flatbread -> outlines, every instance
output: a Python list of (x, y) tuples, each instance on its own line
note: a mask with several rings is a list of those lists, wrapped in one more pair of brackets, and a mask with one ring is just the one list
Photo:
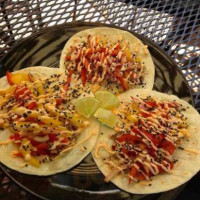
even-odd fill
[[(54, 174), (68, 170), (73, 167), (79, 163), (90, 153), (96, 142), (98, 136), (99, 128), (99, 123), (94, 119), (90, 119), (90, 125), (82, 132), (77, 141), (77, 143), (85, 139), (85, 141), (68, 152), (50, 162), (42, 163), (39, 168), (34, 167), (30, 165), (27, 167), (20, 167), (24, 162), (24, 160), (20, 158), (14, 158), (10, 156), (11, 151), (19, 149), (11, 143), (4, 145), (0, 145), (0, 162), (12, 169), (22, 173), (35, 175), (42, 176), (50, 175)], [(50, 75), (62, 73), (60, 69), (56, 69), (45, 67), (32, 67), (23, 69), (19, 71), (25, 73), (37, 74), (40, 77), (45, 77)], [(11, 134), (9, 130), (7, 129), (0, 132), (0, 141), (4, 141), (8, 139)], [(0, 89), (5, 89), (9, 87), (6, 77), (0, 78)], [(85, 152), (80, 148), (86, 147)], [(88, 137), (91, 132), (93, 132), (90, 137)], [(19, 72), (18, 71), (13, 73)]]
[[(184, 101), (173, 95), (164, 94), (159, 92), (149, 90), (141, 89), (131, 90), (124, 93), (119, 96), (120, 101), (126, 100), (127, 101), (131, 100), (131, 96), (139, 95), (139, 97), (144, 97), (151, 96), (157, 99), (164, 100), (168, 100), (172, 101), (174, 100), (179, 103), (188, 108), (185, 112), (181, 112), (188, 118), (187, 122), (189, 126), (190, 136), (188, 142), (185, 138), (182, 143), (180, 147), (192, 149), (198, 152), (198, 154), (190, 153), (183, 150), (177, 149), (173, 155), (173, 157), (179, 160), (174, 166), (172, 173), (165, 173), (152, 177), (151, 186), (148, 186), (148, 182), (146, 185), (132, 181), (132, 183), (128, 185), (128, 178), (122, 175), (117, 175), (110, 181), (118, 187), (126, 191), (131, 193), (142, 194), (146, 194), (163, 192), (177, 187), (183, 184), (193, 177), (200, 169), (200, 117), (199, 114), (191, 105)], [(94, 148), (93, 152), (93, 157), (98, 167), (102, 173), (106, 176), (110, 173), (110, 169), (108, 165), (103, 164), (103, 159), (110, 155), (102, 148), (99, 149), (99, 154), (100, 158), (95, 158), (94, 153), (96, 148)], [(114, 130), (104, 126), (101, 126), (100, 132), (98, 140), (96, 146), (102, 142), (106, 142), (110, 146), (112, 145), (112, 141), (109, 136), (114, 135)]]
[[(88, 35), (95, 36), (97, 35), (101, 37), (102, 36), (106, 35), (111, 42), (117, 42), (121, 36), (122, 40), (126, 40), (129, 42), (130, 46), (131, 53), (134, 53), (135, 48), (136, 49), (138, 57), (141, 57), (145, 67), (144, 73), (144, 77), (143, 82), (146, 83), (142, 86), (143, 85), (135, 85), (134, 88), (141, 88), (152, 89), (154, 84), (155, 67), (150, 54), (148, 50), (145, 46), (139, 39), (129, 32), (118, 29), (105, 27), (101, 27), (99, 28), (94, 28), (85, 30), (78, 33), (71, 37), (67, 42), (63, 49), (60, 60), (60, 69), (66, 71), (70, 70), (65, 64), (65, 60), (66, 56), (70, 51), (70, 47), (76, 44), (77, 45), (87, 40)], [(112, 88), (116, 88), (116, 84), (113, 84)], [(105, 88), (101, 84), (101, 89)], [(146, 49), (146, 53), (144, 53), (144, 49)]]

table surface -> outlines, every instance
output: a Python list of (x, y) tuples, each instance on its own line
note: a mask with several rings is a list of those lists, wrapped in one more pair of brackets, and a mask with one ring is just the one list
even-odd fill
[[(131, 30), (143, 35), (150, 39), (163, 49), (175, 61), (182, 71), (192, 90), (196, 109), (200, 112), (200, 1), (198, 0), (118, 0), (50, 0), (29, 0), (25, 1), (19, 0), (6, 0), (0, 2), (0, 59), (13, 47), (24, 38), (37, 33), (37, 32), (46, 28), (74, 21), (98, 22), (111, 24)], [(28, 199), (33, 200), (37, 199), (24, 191), (11, 181), (0, 171), (0, 199), (5, 200), (24, 200)], [(187, 185), (180, 188), (161, 195), (151, 196), (147, 199), (156, 198), (160, 200), (171, 199), (180, 199), (187, 195), (193, 199), (200, 199), (200, 194), (197, 188), (200, 175), (196, 175)]]

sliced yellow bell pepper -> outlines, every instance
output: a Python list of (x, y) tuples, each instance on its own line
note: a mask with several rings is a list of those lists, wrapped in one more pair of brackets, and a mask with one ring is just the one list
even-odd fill
[(100, 37), (98, 36), (96, 36), (96, 45), (99, 45), (100, 41)]
[(7, 79), (10, 85), (20, 84), (22, 81), (28, 81), (29, 83), (30, 79), (30, 78), (28, 74), (22, 73), (18, 73), (12, 74), (14, 73), (7, 72), (6, 76), (7, 74)]
[(106, 47), (106, 43), (107, 41), (105, 36), (103, 39), (102, 37), (102, 41), (103, 47)]
[(184, 136), (188, 138), (190, 135), (190, 133), (187, 129), (183, 128), (181, 129), (180, 130), (180, 131)]
[(77, 116), (73, 115), (74, 116), (69, 116), (68, 119), (72, 124), (80, 128), (85, 127), (86, 126), (85, 121), (86, 123), (86, 119), (85, 118), (81, 116)]
[(62, 122), (47, 116), (42, 116), (38, 118), (40, 119), (40, 121), (48, 125), (59, 126), (61, 126), (65, 124)]
[(36, 124), (38, 123), (26, 122), (15, 122), (15, 128), (17, 128), (17, 130), (25, 131), (30, 130), (35, 131), (33, 132), (38, 133), (39, 132), (41, 128), (40, 125)]
[(142, 58), (140, 57), (136, 57), (136, 61), (139, 62), (143, 61), (142, 60)]
[(27, 115), (27, 117), (31, 117), (36, 118), (42, 115), (38, 112), (38, 111), (26, 109), (25, 107), (13, 107), (12, 111), (19, 115), (23, 116), (24, 113), (28, 114)]
[(40, 165), (39, 160), (38, 160), (35, 158), (31, 156), (30, 160), (28, 162), (32, 165), (38, 168), (39, 168)]
[(136, 116), (134, 115), (128, 114), (127, 117), (128, 120), (136, 124), (138, 123), (138, 120)]
[(38, 160), (30, 155), (31, 151), (32, 148), (33, 150), (33, 147), (28, 140), (29, 139), (24, 138), (22, 141), (20, 148), (20, 152), (21, 152), (25, 160), (26, 161), (33, 166), (37, 167), (37, 169), (40, 165), (39, 160)]
[(131, 52), (130, 51), (127, 47), (125, 50), (125, 54), (128, 61), (131, 62), (133, 61)]
[(132, 109), (138, 111), (139, 109), (138, 104), (134, 102), (131, 104)]
[(45, 95), (45, 91), (42, 83), (38, 83), (37, 86), (37, 90), (39, 95), (37, 96), (44, 95)]

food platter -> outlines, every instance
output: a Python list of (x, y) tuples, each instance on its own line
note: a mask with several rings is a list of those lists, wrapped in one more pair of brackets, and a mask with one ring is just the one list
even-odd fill
[[(83, 162), (69, 171), (58, 174), (52, 176), (44, 177), (25, 175), (9, 169), (3, 165), (0, 166), (8, 176), (23, 188), (41, 198), (46, 199), (56, 199), (59, 195), (59, 199), (66, 199), (71, 198), (76, 199), (87, 198), (96, 199), (100, 198), (111, 199), (131, 197), (128, 193), (122, 192), (116, 187), (113, 184), (104, 182), (104, 178), (94, 163), (90, 154)], [(104, 26), (109, 26), (104, 24), (76, 22), (43, 30), (17, 44), (1, 61), (1, 76), (3, 76), (7, 70), (12, 71), (31, 66), (36, 66), (41, 65), (53, 67), (58, 67), (60, 55), (63, 47), (67, 40), (77, 32), (90, 28)], [(144, 37), (135, 33), (132, 33), (136, 36), (145, 44), (148, 45), (151, 54), (156, 68), (156, 73), (155, 78), (154, 89), (158, 91), (170, 94), (174, 94), (192, 104), (193, 103), (190, 89), (185, 79), (176, 65), (171, 58), (164, 53), (160, 48)], [(133, 198), (139, 198), (143, 195), (132, 195)]]

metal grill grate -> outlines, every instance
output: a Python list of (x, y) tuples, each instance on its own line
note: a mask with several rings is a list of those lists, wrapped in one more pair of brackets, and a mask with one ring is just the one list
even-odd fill
[[(200, 5), (199, 0), (124, 0), (76, 0), (72, 1), (66, 0), (25, 0), (5, 0), (0, 2), (0, 59), (16, 44), (22, 39), (36, 33), (43, 28), (74, 21), (80, 20), (90, 22), (98, 22), (112, 24), (132, 30), (149, 38), (162, 48), (168, 54), (174, 59), (184, 74), (193, 92), (196, 107), (200, 112)], [(0, 192), (0, 198), (5, 192), (7, 195), (12, 184), (8, 187), (10, 181), (3, 182), (6, 178), (0, 173), (0, 180), (2, 184)], [(28, 197), (19, 193), (18, 199), (31, 199)]]

